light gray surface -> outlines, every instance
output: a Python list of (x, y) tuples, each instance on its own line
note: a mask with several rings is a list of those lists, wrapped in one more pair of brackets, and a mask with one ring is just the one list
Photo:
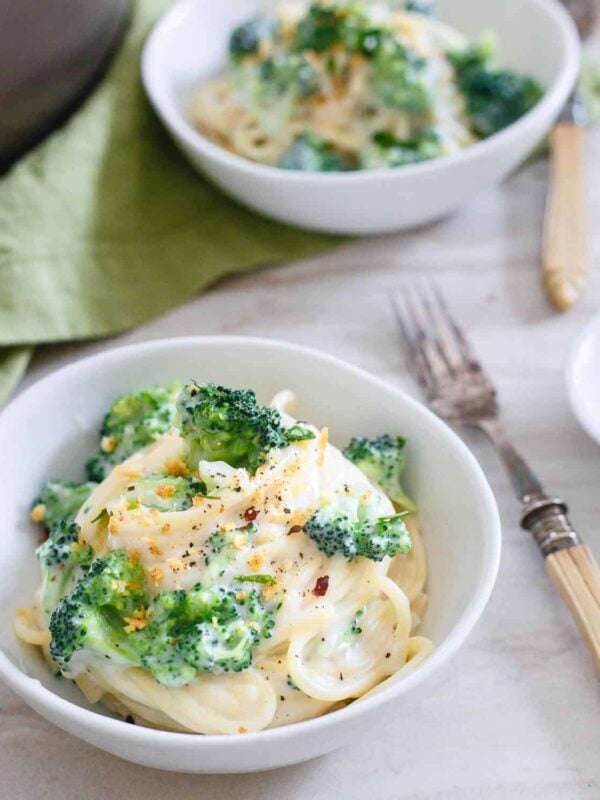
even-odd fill
[[(518, 510), (494, 456), (482, 440), (470, 439), (496, 493), (504, 524), (504, 550), (498, 583), (487, 611), (465, 647), (443, 673), (429, 683), (419, 700), (402, 701), (394, 710), (392, 721), (374, 738), (308, 764), (262, 775), (229, 777), (191, 777), (144, 770), (92, 749), (39, 718), (4, 688), (0, 686), (0, 797), (5, 800), (100, 800), (125, 797), (129, 800), (225, 800), (279, 798), (283, 800), (359, 800), (437, 799), (464, 800), (563, 800), (600, 798), (600, 691), (591, 663), (566, 610), (550, 586), (535, 547), (517, 527)], [(316, 347), (348, 360), (417, 394), (405, 370), (387, 300), (389, 292), (420, 276), (434, 277), (477, 345), (477, 349), (499, 385), (507, 422), (517, 441), (551, 489), (568, 500), (579, 531), (600, 556), (600, 449), (580, 431), (567, 406), (562, 370), (568, 351), (581, 327), (600, 306), (600, 281), (594, 275), (581, 304), (568, 316), (557, 316), (549, 309), (540, 290), (537, 263), (547, 164), (538, 161), (513, 177), (507, 185), (480, 196), (458, 216), (419, 233), (348, 245), (318, 260), (228, 280), (195, 301), (133, 333), (107, 343), (55, 349), (38, 356), (28, 381), (80, 356), (114, 344), (182, 334), (239, 333), (281, 338)], [(589, 219), (600, 218), (600, 160), (600, 131), (588, 136)], [(593, 260), (600, 258), (600, 234), (595, 232)]]

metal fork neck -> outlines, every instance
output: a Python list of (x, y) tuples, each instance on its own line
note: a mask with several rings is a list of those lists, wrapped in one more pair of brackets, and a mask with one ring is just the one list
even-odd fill
[(541, 484), (511, 443), (500, 421), (495, 416), (478, 421), (477, 425), (493, 442), (510, 477), (514, 491), (523, 504), (521, 519), (521, 526), (532, 534), (543, 556), (546, 557), (560, 550), (581, 544), (581, 540), (568, 519), (566, 503), (557, 498), (551, 498), (546, 495)]
[(507, 435), (503, 426), (497, 417), (489, 417), (477, 421), (476, 426), (482, 430), (494, 444), (509, 475), (514, 492), (522, 503), (527, 504), (533, 501), (543, 499), (547, 497), (541, 484), (528, 465), (515, 449)]

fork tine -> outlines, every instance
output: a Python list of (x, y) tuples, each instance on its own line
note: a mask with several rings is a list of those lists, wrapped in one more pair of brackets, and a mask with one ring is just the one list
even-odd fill
[(440, 377), (446, 370), (445, 366), (441, 364), (433, 342), (420, 321), (415, 302), (411, 300), (410, 291), (404, 290), (401, 300), (399, 294), (391, 295), (392, 307), (408, 351), (410, 370), (428, 395), (435, 391)]
[(436, 284), (432, 281), (431, 286), (431, 290), (435, 298), (438, 309), (447, 327), (453, 336), (455, 344), (459, 352), (466, 367), (473, 371), (482, 372), (482, 368), (469, 343), (458, 325), (453, 318), (443, 295)]
[(441, 313), (439, 306), (439, 292), (435, 292), (435, 287), (432, 282), (427, 290), (420, 286), (418, 292), (423, 309), (423, 313), (426, 317), (432, 332), (432, 338), (440, 356), (444, 361), (449, 371), (455, 376), (462, 369), (468, 368), (459, 343), (453, 328), (448, 325), (447, 316)]
[(398, 295), (392, 294), (391, 298), (391, 306), (402, 336), (407, 352), (408, 357), (407, 361), (409, 369), (413, 376), (422, 387), (427, 394), (431, 391), (433, 383), (433, 376), (428, 364), (424, 359), (420, 348), (418, 344), (417, 335), (413, 329), (406, 310), (403, 306)]
[(408, 365), (411, 372), (418, 382), (424, 385), (424, 380), (428, 375), (422, 375), (418, 365), (420, 362), (420, 352), (417, 343), (416, 337), (410, 325), (405, 309), (403, 309), (398, 295), (392, 294), (390, 298), (392, 310), (396, 319), (399, 328), (408, 354)]

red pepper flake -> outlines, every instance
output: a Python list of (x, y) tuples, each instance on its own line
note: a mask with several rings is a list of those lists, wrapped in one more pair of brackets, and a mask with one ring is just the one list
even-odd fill
[(250, 522), (255, 520), (258, 514), (258, 512), (254, 507), (250, 507), (244, 512), (243, 516), (246, 521)]
[(287, 535), (299, 532), (303, 529), (301, 525), (293, 525), (289, 530)]
[(325, 596), (328, 590), (329, 584), (329, 576), (325, 575), (318, 578), (312, 592), (316, 596), (321, 597)]

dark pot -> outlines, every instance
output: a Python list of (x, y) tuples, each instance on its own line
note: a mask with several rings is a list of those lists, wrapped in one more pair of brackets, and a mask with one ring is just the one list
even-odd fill
[(6, 166), (66, 117), (104, 69), (125, 27), (129, 14), (130, 0), (0, 0), (0, 167)]

